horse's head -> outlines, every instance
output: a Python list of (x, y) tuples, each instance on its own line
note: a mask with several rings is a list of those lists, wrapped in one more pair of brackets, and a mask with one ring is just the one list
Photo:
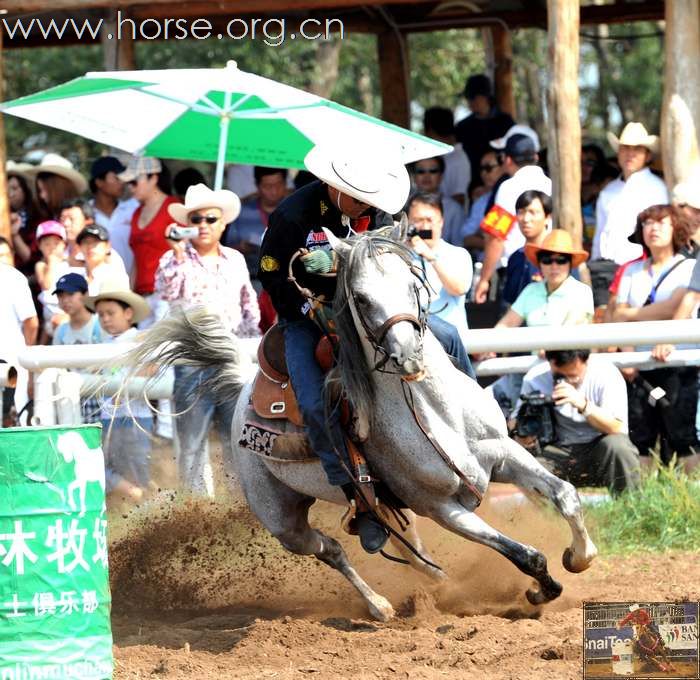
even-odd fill
[(391, 364), (385, 370), (391, 369), (405, 376), (418, 376), (423, 372), (423, 335), (426, 317), (427, 292), (414, 267), (409, 249), (383, 231), (364, 235), (351, 241), (342, 241), (327, 231), (329, 242), (340, 258), (339, 287), (341, 295), (346, 299), (359, 335), (367, 340), (366, 351), (369, 360), (378, 368)]

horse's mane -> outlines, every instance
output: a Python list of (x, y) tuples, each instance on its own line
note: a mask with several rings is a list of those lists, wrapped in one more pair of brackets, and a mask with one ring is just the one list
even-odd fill
[(339, 257), (336, 292), (333, 305), (336, 329), (339, 339), (339, 372), (344, 393), (357, 417), (371, 425), (375, 411), (375, 391), (372, 376), (373, 367), (367, 362), (348, 301), (352, 288), (353, 273), (364, 260), (375, 259), (378, 255), (389, 252), (398, 255), (411, 269), (414, 264), (410, 250), (403, 244), (389, 237), (390, 229), (383, 229), (344, 240), (352, 247), (347, 255)]

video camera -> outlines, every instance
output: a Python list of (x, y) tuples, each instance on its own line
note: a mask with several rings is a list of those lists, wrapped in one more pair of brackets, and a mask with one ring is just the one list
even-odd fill
[(433, 233), (433, 229), (420, 229), (414, 224), (409, 224), (407, 228), (406, 236), (408, 240), (416, 236), (420, 237), (421, 239), (428, 240), (432, 239)]
[[(539, 452), (541, 447), (556, 441), (554, 414), (554, 401), (552, 397), (541, 392), (531, 392), (520, 397), (522, 403), (516, 417), (516, 425), (514, 434), (520, 437), (536, 437), (537, 441), (534, 452)], [(554, 386), (566, 378), (554, 375)]]

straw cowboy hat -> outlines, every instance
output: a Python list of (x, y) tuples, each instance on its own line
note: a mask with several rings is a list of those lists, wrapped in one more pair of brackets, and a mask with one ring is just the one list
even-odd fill
[(76, 170), (71, 162), (65, 158), (55, 153), (46, 153), (39, 164), (32, 166), (25, 172), (34, 178), (41, 173), (51, 173), (63, 177), (73, 184), (78, 194), (82, 194), (86, 192), (88, 188), (88, 183), (85, 177), (81, 173)]
[(659, 149), (659, 140), (658, 136), (649, 134), (643, 124), (638, 122), (630, 122), (624, 128), (619, 138), (611, 132), (607, 132), (607, 139), (614, 151), (617, 152), (620, 145), (637, 146), (641, 146), (645, 147), (652, 153), (657, 153)]
[(537, 259), (538, 253), (542, 251), (570, 255), (572, 259), (572, 268), (578, 267), (582, 263), (588, 259), (588, 253), (582, 250), (578, 250), (574, 249), (572, 240), (570, 234), (566, 231), (562, 229), (553, 229), (546, 237), (540, 246), (533, 244), (526, 244), (524, 248), (526, 257), (535, 266), (539, 266)]
[(95, 311), (96, 304), (101, 300), (117, 300), (129, 305), (133, 311), (133, 323), (138, 323), (146, 318), (151, 314), (151, 309), (147, 301), (141, 296), (132, 291), (124, 284), (123, 280), (118, 279), (114, 280), (105, 280), (100, 286), (98, 295), (86, 297), (84, 302), (86, 307), (92, 311)]
[(236, 219), (240, 213), (241, 205), (239, 197), (233, 192), (229, 190), (211, 190), (205, 185), (201, 183), (191, 186), (187, 189), (184, 203), (173, 203), (168, 206), (168, 211), (171, 217), (180, 224), (187, 225), (189, 214), (193, 211), (210, 208), (219, 208), (222, 212), (222, 220), (226, 225)]
[(365, 149), (330, 149), (320, 145), (313, 148), (304, 159), (305, 167), (319, 179), (341, 192), (378, 209), (393, 215), (402, 210), (408, 197), (410, 189), (410, 178), (405, 166), (398, 158), (390, 160), (381, 159), (381, 151)]

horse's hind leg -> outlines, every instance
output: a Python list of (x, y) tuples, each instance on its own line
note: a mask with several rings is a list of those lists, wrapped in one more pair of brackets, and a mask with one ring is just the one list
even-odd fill
[(513, 483), (527, 490), (534, 491), (550, 499), (569, 524), (572, 534), (572, 545), (564, 551), (562, 559), (564, 567), (571, 572), (578, 573), (588, 568), (597, 554), (597, 549), (589, 536), (584, 524), (579, 496), (574, 487), (568, 482), (562, 480), (543, 467), (535, 458), (516, 442), (510, 439), (505, 439), (501, 442), (508, 448), (502, 463), (492, 471), (492, 481), (509, 483)]
[(534, 578), (540, 586), (540, 590), (528, 590), (526, 594), (529, 601), (533, 604), (542, 604), (558, 597), (562, 591), (562, 586), (552, 578), (547, 569), (547, 561), (544, 555), (531, 546), (519, 543), (502, 534), (456, 501), (451, 500), (433, 510), (431, 517), (443, 527), (468, 539), (492, 548), (502, 554), (524, 573)]
[(402, 518), (401, 525), (392, 512), (387, 507), (380, 503), (378, 508), (380, 516), (415, 549), (418, 554), (422, 556), (424, 560), (419, 557), (400, 540), (392, 534), (390, 540), (401, 556), (409, 562), (410, 566), (435, 581), (444, 581), (447, 577), (444, 571), (436, 566), (432, 566), (425, 561), (435, 564), (433, 559), (425, 547), (417, 530), (415, 513), (408, 509), (402, 509), (401, 512), (407, 521), (405, 524)]
[(394, 615), (394, 611), (389, 601), (372, 590), (351, 565), (341, 545), (334, 539), (311, 527), (308, 522), (308, 511), (315, 499), (292, 490), (273, 476), (261, 462), (250, 460), (251, 454), (246, 454), (247, 458), (241, 466), (241, 481), (251, 509), (268, 531), (289, 551), (301, 555), (312, 555), (337, 570), (346, 577), (365, 600), (373, 618), (382, 621), (389, 621)]

